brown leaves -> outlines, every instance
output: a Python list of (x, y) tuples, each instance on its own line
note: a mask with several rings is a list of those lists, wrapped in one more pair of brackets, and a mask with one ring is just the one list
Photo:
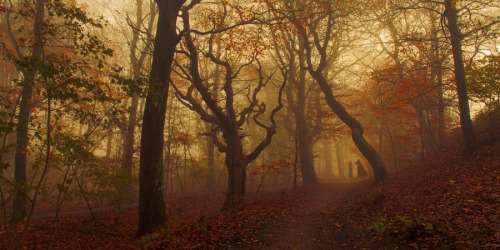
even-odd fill
[[(338, 207), (344, 212), (343, 216), (353, 219), (353, 227), (359, 224), (360, 234), (373, 234), (368, 241), (355, 243), (359, 246), (391, 245), (396, 246), (414, 246), (418, 248), (438, 248), (444, 246), (455, 248), (469, 248), (473, 246), (498, 248), (500, 239), (494, 235), (498, 230), (499, 213), (498, 209), (499, 195), (498, 187), (500, 155), (500, 143), (494, 145), (486, 146), (479, 149), (474, 156), (466, 158), (458, 150), (454, 149), (421, 163), (420, 166), (403, 172), (392, 178), (391, 183), (376, 186), (366, 191), (360, 198), (351, 200), (345, 205)], [(363, 224), (365, 229), (372, 228), (368, 233), (362, 232)], [(384, 199), (378, 198), (384, 193)]]

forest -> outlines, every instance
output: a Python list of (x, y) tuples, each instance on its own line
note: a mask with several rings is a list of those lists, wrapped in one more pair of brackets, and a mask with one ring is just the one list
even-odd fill
[(494, 0), (89, 0), (0, 0), (0, 249), (214, 249), (500, 249), (500, 1)]

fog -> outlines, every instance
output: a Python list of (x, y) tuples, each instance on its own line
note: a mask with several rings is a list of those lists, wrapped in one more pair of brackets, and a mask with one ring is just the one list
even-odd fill
[[(145, 0), (123, 1), (13, 1), (0, 1), (0, 88), (0, 170), (3, 208), (13, 221), (19, 221), (32, 213), (37, 204), (51, 204), (54, 208), (73, 202), (97, 201), (118, 204), (143, 204), (154, 207), (150, 212), (164, 214), (164, 200), (180, 195), (187, 197), (204, 193), (223, 193), (226, 200), (220, 209), (228, 211), (262, 192), (329, 183), (383, 182), (387, 177), (416, 166), (419, 161), (440, 151), (449, 140), (461, 137), (465, 113), (479, 116), (499, 106), (498, 75), (500, 5), (494, 1), (446, 1), (442, 2), (385, 0), (361, 1), (266, 1), (159, 1)], [(145, 216), (140, 223), (138, 235), (148, 232), (155, 226)], [(462, 82), (467, 85), (464, 101), (459, 90)], [(458, 47), (464, 62), (457, 66)], [(457, 9), (458, 22), (448, 15)]]

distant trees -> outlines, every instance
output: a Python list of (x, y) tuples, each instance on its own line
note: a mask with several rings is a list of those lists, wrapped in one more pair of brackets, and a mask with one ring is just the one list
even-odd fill
[[(133, 166), (133, 158), (135, 150), (135, 132), (140, 119), (138, 119), (140, 91), (146, 69), (145, 67), (151, 59), (151, 54), (153, 42), (153, 29), (157, 14), (157, 6), (152, 0), (146, 5), (144, 0), (135, 0), (135, 16), (131, 17), (127, 15), (127, 24), (131, 31), (132, 35), (128, 43), (130, 52), (129, 56), (131, 67), (133, 83), (131, 87), (131, 99), (129, 108), (130, 110), (127, 118), (120, 127), (123, 131), (123, 141), (122, 145), (123, 149), (120, 171), (126, 176), (131, 178)], [(126, 186), (120, 188), (123, 193), (128, 199), (132, 199), (133, 192), (131, 183)], [(145, 7), (149, 7), (149, 11), (144, 11)]]
[[(375, 176), (375, 182), (379, 182), (387, 179), (387, 174), (383, 160), (363, 136), (363, 129), (361, 125), (345, 108), (335, 97), (327, 78), (325, 70), (331, 61), (338, 58), (341, 49), (338, 44), (344, 34), (342, 27), (343, 18), (349, 15), (349, 8), (347, 3), (328, 1), (305, 1), (297, 4), (283, 7), (290, 16), (286, 16), (294, 26), (294, 32), (298, 35), (301, 42), (304, 45), (305, 61), (301, 67), (305, 68), (310, 76), (316, 81), (323, 92), (325, 96), (326, 102), (331, 109), (344, 123), (350, 127), (353, 140), (358, 148), (372, 166)], [(281, 13), (284, 11), (280, 9), (276, 12)]]
[(303, 185), (311, 185), (319, 183), (314, 164), (314, 156), (313, 149), (315, 137), (321, 132), (321, 128), (317, 127), (319, 121), (315, 119), (314, 115), (315, 107), (311, 104), (314, 102), (319, 106), (320, 99), (313, 99), (313, 94), (316, 90), (313, 82), (307, 78), (307, 72), (304, 66), (306, 63), (306, 54), (304, 44), (302, 38), (290, 30), (285, 26), (272, 27), (272, 32), (275, 49), (277, 65), (281, 68), (291, 68), (288, 72), (288, 78), (290, 83), (286, 89), (286, 103), (294, 119), (286, 122), (295, 123), (288, 129), (289, 133), (296, 137), (295, 139), (298, 146), (300, 167)]
[[(491, 40), (494, 28), (498, 23), (493, 14), (500, 6), (489, 1), (463, 1), (459, 3), (455, 1), (431, 2), (415, 0), (416, 1), (382, 1), (373, 9), (372, 13), (381, 12), (375, 15), (382, 30), (386, 32), (386, 37), (379, 34), (373, 34), (380, 42), (383, 51), (387, 53), (392, 62), (386, 65), (382, 71), (375, 70), (374, 79), (380, 79), (384, 78), (387, 84), (379, 90), (385, 101), (379, 102), (383, 109), (390, 110), (388, 118), (397, 114), (394, 109), (406, 112), (406, 118), (418, 124), (409, 126), (405, 125), (398, 119), (390, 126), (386, 126), (389, 136), (419, 136), (421, 159), (426, 152), (432, 152), (442, 148), (445, 142), (445, 135), (452, 119), (451, 112), (454, 108), (459, 109), (466, 149), (469, 153), (474, 140), (467, 97), (466, 84), (461, 80), (463, 72), (461, 65), (467, 66), (467, 60), (473, 60), (481, 50), (488, 50), (495, 42)], [(408, 87), (403, 87), (407, 94), (400, 91), (389, 94), (400, 84)], [(452, 88), (459, 98), (458, 105), (452, 106), (455, 97)], [(463, 54), (464, 48), (459, 41), (466, 41), (465, 54)], [(397, 160), (396, 154), (401, 154), (394, 150), (394, 166)], [(390, 138), (393, 143), (398, 143), (398, 139)], [(450, 71), (451, 64), (454, 69), (451, 78)], [(454, 56), (454, 62), (449, 61), (450, 55)], [(401, 143), (409, 144), (407, 139)], [(455, 83), (449, 85), (451, 79)], [(391, 74), (392, 80), (387, 81)]]
[[(67, 5), (58, 0), (51, 1), (36, 1), (34, 5), (13, 3), (8, 7), (5, 24), (9, 41), (2, 43), (2, 55), (14, 65), (22, 76), (20, 81), (22, 88), (17, 123), (16, 156), (14, 166), (14, 186), (18, 193), (13, 200), (15, 208), (11, 220), (18, 221), (26, 216), (26, 197), (31, 203), (31, 211), (33, 211), (40, 190), (47, 190), (49, 183), (55, 187), (56, 183), (46, 181), (48, 171), (55, 169), (57, 173), (61, 168), (54, 162), (65, 161), (68, 165), (68, 170), (77, 164), (72, 159), (69, 148), (75, 149), (85, 146), (71, 139), (73, 130), (66, 130), (66, 119), (84, 122), (94, 119), (98, 127), (104, 119), (96, 118), (101, 110), (89, 108), (94, 106), (87, 104), (92, 101), (99, 103), (118, 101), (113, 92), (104, 90), (99, 87), (103, 78), (101, 74), (104, 70), (104, 60), (112, 55), (112, 51), (106, 47), (92, 32), (103, 27), (101, 22), (88, 17), (83, 10), (71, 4)], [(77, 178), (78, 169), (72, 168), (72, 175)], [(32, 37), (26, 36), (24, 30), (31, 30)], [(31, 181), (27, 183), (26, 174), (30, 174)], [(36, 190), (32, 198), (28, 198), (32, 190)], [(2, 155), (7, 146), (5, 143), (2, 147)], [(7, 138), (10, 131), (2, 131)], [(67, 188), (60, 188), (60, 192), (67, 192)], [(84, 141), (88, 141), (93, 129)], [(79, 164), (84, 161), (83, 156)], [(81, 29), (85, 25), (87, 29)], [(14, 112), (11, 117), (15, 117)]]

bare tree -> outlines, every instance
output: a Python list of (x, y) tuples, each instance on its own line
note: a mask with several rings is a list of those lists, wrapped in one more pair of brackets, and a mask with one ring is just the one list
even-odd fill
[[(269, 114), (270, 125), (267, 125), (260, 120), (266, 111), (266, 103), (259, 103), (258, 94), (272, 79), (270, 75), (266, 77), (260, 62), (255, 54), (247, 63), (233, 64), (226, 58), (217, 58), (213, 53), (213, 35), (207, 41), (208, 50), (202, 51), (195, 45), (195, 41), (202, 38), (194, 37), (194, 33), (191, 29), (189, 13), (183, 11), (184, 30), (192, 32), (184, 38), (185, 48), (182, 52), (188, 61), (186, 66), (178, 60), (176, 64), (176, 70), (180, 76), (191, 83), (184, 92), (178, 84), (174, 85), (178, 98), (189, 108), (199, 114), (202, 120), (213, 125), (215, 129), (209, 132), (218, 150), (225, 153), (225, 164), (229, 175), (226, 197), (222, 210), (227, 211), (234, 209), (244, 200), (245, 194), (246, 170), (247, 165), (256, 159), (271, 142), (273, 136), (276, 132), (277, 125), (274, 116), (282, 108), (281, 99), (286, 80), (285, 76), (278, 95), (278, 104)], [(217, 98), (212, 93), (214, 84), (207, 81), (200, 72), (200, 60), (205, 60), (214, 65), (219, 65), (223, 72), (223, 79), (221, 83), (221, 91), (225, 96)], [(246, 135), (242, 131), (244, 125), (251, 120), (266, 132), (263, 139), (252, 149), (247, 154), (243, 141)], [(236, 84), (236, 80), (240, 78), (243, 73), (251, 73), (259, 75), (253, 86)], [(244, 107), (241, 98), (247, 101)], [(194, 94), (199, 92), (200, 99)], [(202, 106), (206, 104), (207, 110)]]
[[(385, 163), (376, 151), (367, 141), (363, 135), (363, 127), (345, 108), (334, 96), (330, 85), (329, 85), (324, 73), (328, 60), (328, 50), (330, 42), (336, 36), (335, 29), (336, 25), (341, 21), (347, 11), (339, 2), (325, 1), (317, 1), (317, 8), (322, 8), (327, 11), (322, 14), (315, 15), (306, 19), (295, 17), (294, 23), (296, 23), (297, 31), (302, 37), (305, 46), (307, 63), (306, 67), (309, 73), (316, 81), (322, 90), (327, 103), (333, 112), (351, 129), (353, 141), (364, 157), (368, 160), (372, 167), (374, 172), (375, 182), (380, 182), (385, 180), (388, 176), (385, 167)], [(323, 25), (324, 32), (320, 35), (319, 29), (319, 25)]]
[(450, 33), (450, 38), (452, 49), (454, 62), (456, 86), (458, 95), (460, 115), (460, 120), (465, 149), (470, 155), (474, 150), (476, 141), (470, 115), (469, 100), (467, 90), (465, 74), (465, 68), (463, 59), (462, 46), (461, 42), (463, 38), (459, 28), (457, 18), (458, 20), (457, 10), (455, 6), (457, 1), (444, 0), (445, 8), (445, 17), (448, 22), (447, 27)]

